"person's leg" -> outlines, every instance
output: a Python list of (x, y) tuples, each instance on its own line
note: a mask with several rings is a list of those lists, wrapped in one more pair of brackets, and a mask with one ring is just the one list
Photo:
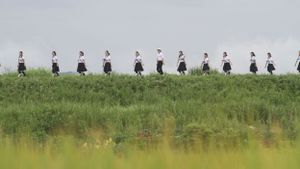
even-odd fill
[(157, 63), (157, 68), (156, 69), (159, 74), (160, 74), (159, 63)]
[(160, 65), (158, 69), (159, 74), (162, 74), (162, 69)]
[(159, 65), (159, 70), (161, 75), (163, 75), (164, 74), (163, 69), (163, 65), (162, 61)]
[(159, 68), (158, 71), (158, 72), (161, 76), (163, 73), (161, 68)]

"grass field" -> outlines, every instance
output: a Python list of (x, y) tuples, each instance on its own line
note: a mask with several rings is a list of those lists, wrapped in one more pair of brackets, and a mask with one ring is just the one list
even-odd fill
[(189, 76), (180, 76), (170, 75), (164, 76), (150, 75), (142, 78), (128, 75), (114, 75), (110, 77), (99, 75), (91, 75), (84, 77), (67, 75), (57, 78), (52, 78), (50, 73), (44, 70), (28, 71), (28, 78), (16, 78), (16, 74), (8, 74), (0, 76), (0, 168), (226, 168), (273, 168), (299, 168), (300, 151), (298, 142), (300, 99), (300, 78), (296, 75), (268, 76), (239, 75), (225, 76), (215, 73), (210, 76), (199, 76), (195, 73)]

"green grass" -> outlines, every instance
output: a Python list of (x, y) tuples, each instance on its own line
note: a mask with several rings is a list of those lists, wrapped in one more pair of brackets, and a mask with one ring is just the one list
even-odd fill
[(112, 138), (117, 142), (135, 143), (138, 138), (148, 136), (155, 140), (160, 140), (162, 136), (168, 135), (173, 140), (174, 144), (182, 146), (198, 140), (233, 145), (240, 145), (247, 141), (249, 129), (254, 130), (257, 138), (271, 144), (276, 144), (282, 140), (287, 141), (292, 141), (296, 139), (298, 131), (298, 119), (300, 107), (300, 80), (298, 75), (271, 76), (259, 75), (261, 76), (244, 75), (223, 76), (219, 74), (208, 76), (180, 76), (170, 75), (164, 76), (150, 75), (142, 78), (128, 75), (114, 75), (110, 77), (97, 75), (82, 77), (69, 75), (56, 78), (51, 77), (50, 73), (44, 70), (28, 71), (28, 77), (22, 78), (16, 78), (16, 74), (8, 74), (0, 77), (0, 117), (1, 135), (12, 137), (26, 136), (43, 141), (50, 136), (65, 135), (71, 135), (78, 138), (89, 139), (91, 131), (98, 131), (106, 138)]
[(57, 169), (68, 168), (98, 168), (113, 169), (117, 168), (130, 169), (136, 168), (155, 169), (159, 168), (168, 169), (194, 168), (213, 169), (298, 169), (300, 165), (299, 160), (299, 142), (300, 78), (296, 75), (269, 76), (263, 75), (240, 75), (224, 76), (216, 72), (209, 76), (200, 76), (201, 72), (196, 69), (191, 71), (189, 76), (165, 75), (167, 76), (150, 75), (142, 77), (115, 74), (110, 77), (99, 75), (91, 75), (84, 77), (69, 75), (53, 78), (50, 72), (43, 70), (30, 70), (26, 78), (16, 78), (17, 74), (12, 73), (0, 76), (0, 168), (23, 169), (53, 168)]
[(163, 143), (155, 149), (151, 149), (147, 151), (142, 150), (132, 147), (125, 153), (120, 153), (115, 151), (116, 145), (103, 143), (77, 145), (73, 139), (65, 139), (59, 143), (50, 140), (42, 149), (38, 146), (34, 146), (23, 140), (19, 145), (12, 144), (10, 139), (0, 143), (0, 168), (19, 169), (55, 169), (80, 169), (84, 168), (95, 169), (170, 169), (207, 169), (273, 169), (298, 169), (300, 165), (299, 160), (299, 144), (292, 146), (286, 146), (279, 148), (267, 148), (256, 143), (250, 143), (248, 149), (235, 149), (229, 150), (221, 148), (213, 148), (191, 152), (189, 152), (179, 149), (174, 149)]

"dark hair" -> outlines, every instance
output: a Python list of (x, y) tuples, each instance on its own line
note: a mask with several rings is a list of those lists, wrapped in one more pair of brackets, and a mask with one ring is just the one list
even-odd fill
[(256, 56), (254, 52), (251, 52), (251, 56)]
[(208, 53), (204, 53), (204, 56), (208, 56)]
[(183, 55), (184, 55), (183, 51), (180, 50), (179, 53), (179, 57)]
[(84, 52), (82, 51), (80, 51), (80, 55), (84, 56)]
[(223, 55), (228, 56), (226, 51), (225, 53), (224, 51)]
[(22, 54), (23, 56), (23, 51), (19, 51), (19, 58)]
[(110, 52), (107, 50), (104, 52), (109, 55), (110, 55)]
[(52, 54), (54, 54), (56, 56), (57, 55), (56, 51), (53, 51)]

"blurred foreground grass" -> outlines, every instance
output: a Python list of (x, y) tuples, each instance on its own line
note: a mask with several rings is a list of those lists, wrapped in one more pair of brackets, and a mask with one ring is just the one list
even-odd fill
[(211, 147), (207, 150), (187, 151), (172, 148), (166, 143), (161, 144), (155, 149), (142, 150), (134, 147), (127, 147), (126, 151), (118, 152), (115, 151), (115, 145), (112, 143), (106, 143), (99, 145), (90, 145), (86, 144), (78, 145), (71, 139), (65, 139), (62, 144), (48, 143), (41, 147), (38, 145), (32, 145), (23, 141), (19, 144), (12, 143), (10, 139), (3, 142), (0, 147), (0, 168), (7, 169), (96, 169), (183, 169), (270, 169), (298, 169), (300, 166), (300, 150), (299, 145), (288, 145), (277, 147), (267, 148), (258, 144), (253, 142), (246, 148), (224, 149)]

